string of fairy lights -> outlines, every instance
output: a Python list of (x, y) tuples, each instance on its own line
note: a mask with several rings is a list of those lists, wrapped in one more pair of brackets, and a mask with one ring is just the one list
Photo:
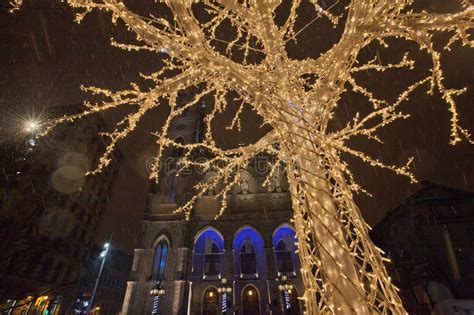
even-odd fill
[[(226, 193), (241, 181), (242, 173), (255, 155), (270, 154), (277, 156), (265, 182), (268, 186), (281, 165), (285, 165), (291, 193), (302, 276), (306, 288), (303, 297), (307, 314), (406, 314), (401, 300), (384, 266), (383, 252), (372, 243), (368, 235), (369, 226), (365, 223), (352, 195), (363, 190), (354, 180), (348, 165), (341, 158), (342, 153), (350, 154), (374, 166), (385, 168), (416, 181), (409, 169), (412, 158), (403, 166), (389, 165), (347, 145), (348, 140), (358, 135), (383, 143), (376, 133), (380, 128), (409, 116), (399, 111), (399, 106), (417, 89), (427, 85), (430, 94), (437, 90), (447, 104), (451, 115), (451, 143), (455, 144), (463, 139), (473, 144), (471, 134), (459, 125), (455, 97), (466, 90), (445, 87), (440, 53), (432, 42), (432, 31), (447, 31), (451, 38), (444, 49), (450, 50), (455, 42), (472, 47), (474, 43), (468, 36), (474, 24), (474, 6), (467, 0), (460, 0), (460, 12), (440, 14), (407, 10), (414, 0), (352, 0), (346, 8), (347, 14), (342, 35), (337, 43), (318, 58), (298, 60), (289, 57), (285, 48), (307, 27), (296, 28), (301, 0), (291, 0), (288, 16), (282, 24), (277, 24), (274, 19), (280, 0), (158, 1), (173, 14), (173, 20), (153, 16), (145, 17), (131, 11), (119, 0), (65, 0), (69, 5), (78, 10), (76, 21), (80, 22), (86, 14), (96, 9), (111, 13), (113, 23), (120, 19), (136, 37), (138, 44), (126, 44), (111, 40), (114, 46), (131, 51), (144, 50), (166, 55), (163, 66), (157, 71), (142, 76), (143, 80), (153, 83), (153, 87), (145, 89), (132, 82), (129, 89), (117, 91), (94, 87), (83, 87), (89, 92), (103, 96), (105, 101), (97, 103), (85, 102), (85, 112), (49, 121), (45, 133), (58, 124), (121, 106), (127, 106), (136, 110), (118, 123), (115, 130), (102, 133), (111, 140), (93, 173), (99, 172), (108, 165), (115, 146), (133, 131), (147, 111), (169, 104), (169, 114), (161, 130), (153, 132), (158, 146), (157, 156), (152, 177), (158, 180), (160, 160), (166, 149), (174, 146), (183, 151), (182, 168), (197, 166), (214, 174), (204, 182), (197, 184), (195, 195), (175, 212), (190, 216), (194, 203), (209, 190), (219, 190), (215, 197), (221, 200), (220, 216), (226, 208)], [(390, 49), (384, 38), (397, 37), (414, 42), (431, 56), (433, 64), (430, 75), (407, 87), (394, 103), (378, 98), (369, 89), (357, 83), (355, 74), (361, 71), (384, 71), (395, 68), (413, 69), (415, 62), (406, 54), (398, 63), (382, 65), (374, 59), (360, 65), (356, 60), (360, 50), (376, 40)], [(216, 145), (212, 128), (213, 119), (228, 108), (229, 93), (238, 94), (237, 101), (241, 104), (229, 128), (241, 129), (240, 118), (243, 106), (248, 106), (258, 113), (273, 130), (254, 144), (227, 150)], [(203, 97), (214, 98), (213, 107), (204, 120), (206, 127), (202, 143), (180, 144), (169, 136), (170, 123), (187, 109), (198, 104)], [(373, 111), (363, 117), (359, 113), (341, 130), (329, 132), (327, 127), (347, 86), (367, 99)], [(339, 1), (334, 1), (326, 8), (322, 1), (310, 0), (318, 16), (310, 23), (323, 16), (336, 26), (342, 19), (330, 11)], [(184, 105), (178, 102), (178, 92), (198, 86), (200, 91)], [(203, 162), (192, 158), (197, 149), (205, 149), (213, 156)], [(205, 21), (195, 15), (198, 6), (204, 7), (208, 17)], [(219, 34), (224, 24), (232, 38), (222, 38)], [(13, 0), (12, 6), (17, 9), (23, 1)], [(309, 75), (317, 79), (309, 83), (303, 78)]]

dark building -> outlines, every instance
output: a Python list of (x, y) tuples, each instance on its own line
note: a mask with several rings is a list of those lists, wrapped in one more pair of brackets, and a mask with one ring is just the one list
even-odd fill
[[(174, 214), (174, 210), (192, 196), (194, 184), (208, 179), (211, 173), (200, 173), (197, 169), (182, 173), (179, 178), (173, 175), (180, 153), (177, 149), (165, 158), (160, 185), (152, 184), (137, 246), (135, 250), (130, 277), (122, 309), (122, 314), (220, 314), (224, 311), (230, 314), (302, 314), (303, 304), (297, 297), (303, 294), (299, 260), (295, 250), (296, 237), (291, 221), (292, 213), (290, 196), (285, 175), (281, 172), (273, 177), (270, 189), (262, 186), (267, 173), (259, 167), (258, 159), (246, 170), (240, 180), (226, 196), (228, 207), (221, 217), (214, 219), (220, 208), (220, 201), (215, 198), (219, 190), (209, 190), (195, 205), (188, 221), (183, 214)], [(192, 143), (200, 139), (202, 132), (202, 119), (206, 104), (202, 104), (194, 113), (186, 113), (172, 122), (170, 129), (172, 138), (181, 143)], [(157, 298), (150, 295), (150, 290), (157, 286), (165, 290), (165, 295)], [(281, 285), (284, 278), (293, 289), (284, 291)], [(221, 288), (227, 288), (224, 296)]]
[(469, 192), (428, 182), (423, 182), (423, 188), (408, 198), (405, 202), (388, 213), (386, 217), (374, 227), (371, 233), (372, 238), (377, 245), (387, 252), (392, 261), (389, 267), (395, 281), (401, 291), (402, 297), (410, 314), (426, 314), (448, 308), (450, 312), (441, 314), (474, 313), (474, 260), (474, 193)]
[[(122, 157), (119, 151), (114, 153), (109, 167), (101, 174), (94, 176), (85, 176), (86, 171), (96, 164), (98, 158), (105, 149), (106, 141), (96, 134), (105, 127), (101, 116), (88, 116), (87, 118), (55, 128), (45, 137), (35, 138), (35, 134), (41, 132), (41, 125), (34, 121), (26, 122), (25, 126), (17, 126), (16, 131), (2, 129), (1, 171), (0, 182), (2, 207), (0, 233), (1, 254), (0, 267), (0, 309), (9, 309), (14, 306), (12, 314), (34, 314), (45, 311), (49, 314), (62, 314), (72, 309), (77, 290), (82, 280), (85, 263), (89, 258), (97, 230), (104, 214), (115, 177)], [(62, 107), (51, 107), (45, 114), (47, 118), (82, 112), (82, 106), (71, 105)]]

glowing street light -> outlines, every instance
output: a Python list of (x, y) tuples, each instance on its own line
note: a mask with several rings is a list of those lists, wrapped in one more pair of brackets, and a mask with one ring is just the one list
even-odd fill
[(283, 304), (284, 310), (289, 311), (291, 307), (290, 298), (290, 296), (292, 292), (294, 286), (291, 283), (286, 275), (282, 275), (282, 276), (278, 278), (279, 283), (278, 288), (282, 295), (283, 300)]
[[(92, 309), (95, 297), (98, 287), (100, 280), (105, 264), (110, 248), (110, 242), (112, 238), (111, 234), (109, 242), (104, 243), (104, 248), (100, 255), (101, 258), (103, 258), (102, 261), (98, 275), (96, 280), (92, 295), (88, 306), (86, 312), (89, 315), (91, 314)], [(93, 309), (96, 311), (97, 307)]]
[(158, 281), (157, 281), (154, 287), (150, 290), (150, 294), (153, 298), (153, 302), (152, 315), (158, 314), (159, 310), (160, 298), (164, 296), (166, 292), (163, 285), (160, 280)]
[(38, 129), (39, 125), (39, 123), (35, 121), (28, 121), (25, 123), (24, 130), (27, 132), (34, 132)]
[[(226, 278), (222, 278), (221, 281), (221, 283), (217, 290), (218, 292), (221, 296), (221, 310), (222, 314), (226, 314), (228, 307), (227, 295), (231, 293), (232, 292), (232, 288), (229, 284), (228, 286), (227, 280)], [(209, 292), (212, 293), (212, 292), (213, 291)]]
[(287, 290), (290, 295), (292, 293), (293, 285), (289, 282), (287, 277), (286, 275), (282, 275), (280, 279), (280, 284), (278, 285), (278, 289), (283, 292)]

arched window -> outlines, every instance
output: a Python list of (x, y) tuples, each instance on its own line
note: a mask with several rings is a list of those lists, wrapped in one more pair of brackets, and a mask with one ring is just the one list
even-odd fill
[(209, 238), (205, 240), (207, 244), (206, 243), (205, 260), (204, 275), (209, 276), (218, 276), (220, 273), (220, 261), (221, 253), (217, 244)]
[(240, 277), (248, 279), (259, 277), (259, 273), (265, 273), (266, 268), (265, 257), (265, 248), (263, 240), (259, 233), (253, 228), (248, 226), (244, 226), (237, 231), (233, 241), (234, 257), (234, 270), (240, 271)]
[(257, 289), (253, 286), (251, 285), (247, 285), (242, 292), (242, 307), (243, 315), (259, 315), (261, 314), (260, 309), (260, 302), (259, 293)]
[(203, 297), (202, 298), (202, 315), (218, 315), (219, 313), (219, 300), (218, 293), (215, 287), (209, 287), (204, 293)]
[(174, 202), (176, 201), (177, 191), (178, 181), (178, 177), (176, 173), (173, 173), (169, 178), (169, 200), (170, 202)]
[(155, 249), (155, 252), (152, 273), (152, 279), (155, 280), (163, 280), (165, 275), (166, 265), (168, 250), (168, 244), (166, 240), (162, 239), (157, 245)]
[(279, 273), (294, 273), (299, 267), (299, 265), (295, 267), (295, 263), (298, 264), (298, 259), (296, 255), (296, 234), (293, 228), (287, 224), (284, 224), (277, 228), (273, 235), (273, 241), (272, 241), (274, 250), (276, 265), (277, 269)]
[(244, 243), (240, 250), (240, 254), (241, 274), (247, 275), (250, 274), (256, 274), (257, 272), (256, 253), (253, 245), (252, 244), (250, 239), (248, 238)]
[(281, 239), (280, 242), (279, 240), (275, 249), (275, 253), (277, 264), (278, 271), (281, 273), (289, 273), (294, 271), (293, 263), (292, 258), (292, 254), (285, 240)]
[[(179, 161), (183, 154), (183, 147), (175, 147), (171, 155), (171, 164), (167, 166), (168, 178), (167, 188), (168, 190), (168, 200), (171, 202), (176, 202), (176, 199), (178, 191), (178, 179), (177, 172), (179, 168)], [(175, 142), (180, 145), (184, 145), (184, 140), (182, 137), (178, 137)]]
[(193, 260), (193, 274), (201, 276), (207, 279), (218, 279), (218, 277), (221, 273), (223, 262), (224, 243), (222, 235), (216, 230), (214, 228), (208, 227), (197, 234), (194, 245)]

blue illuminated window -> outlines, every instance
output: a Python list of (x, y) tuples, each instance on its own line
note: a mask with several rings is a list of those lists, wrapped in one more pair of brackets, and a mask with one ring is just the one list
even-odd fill
[(197, 275), (202, 275), (206, 279), (210, 279), (217, 278), (221, 273), (223, 261), (224, 243), (222, 235), (216, 230), (214, 228), (208, 227), (197, 234), (194, 245), (193, 262), (193, 272)]
[(293, 273), (295, 269), (294, 263), (297, 262), (295, 257), (295, 252), (296, 234), (293, 228), (287, 224), (283, 224), (274, 232), (273, 237), (273, 244), (277, 269), (279, 273)]
[(241, 274), (256, 274), (257, 272), (256, 252), (252, 244), (248, 241), (243, 244), (243, 245), (240, 250)]
[(166, 266), (168, 250), (168, 243), (163, 238), (158, 244), (156, 247), (155, 252), (153, 268), (152, 275), (152, 279), (157, 280), (163, 280), (165, 275)]
[(258, 277), (258, 272), (265, 272), (265, 269), (260, 270), (259, 268), (265, 268), (264, 258), (264, 248), (265, 248), (263, 240), (259, 233), (254, 228), (247, 226), (245, 226), (239, 229), (234, 238), (233, 244), (234, 250), (234, 266), (238, 268), (240, 267), (240, 271), (241, 277), (251, 278)]
[(207, 276), (216, 276), (220, 274), (220, 260), (221, 254), (219, 249), (217, 245), (213, 242), (211, 247), (210, 250), (205, 253), (205, 270), (204, 274)]
[(287, 273), (292, 272), (294, 271), (291, 251), (289, 250), (287, 244), (283, 241), (285, 240), (280, 240), (277, 244), (276, 249), (275, 247), (275, 252), (277, 263), (278, 271), (281, 273)]

